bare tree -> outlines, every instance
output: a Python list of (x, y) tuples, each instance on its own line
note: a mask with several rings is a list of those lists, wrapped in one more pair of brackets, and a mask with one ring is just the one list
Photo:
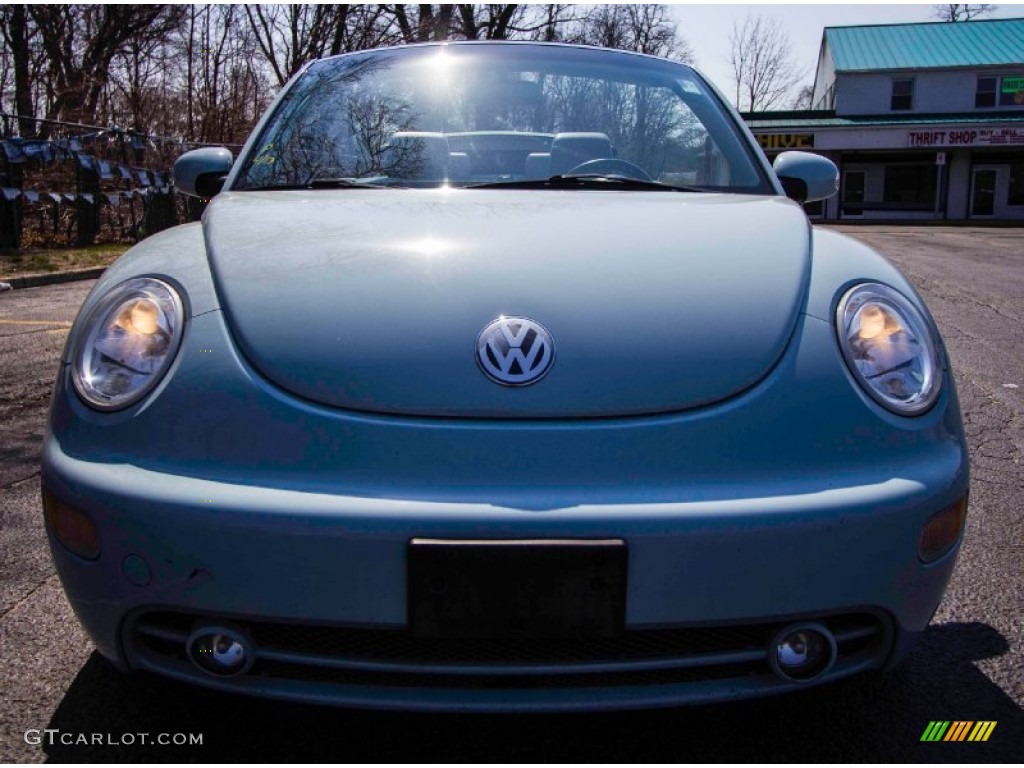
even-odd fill
[(803, 73), (796, 63), (790, 39), (776, 19), (760, 15), (754, 16), (748, 14), (741, 25), (734, 23), (730, 38), (732, 77), (735, 84), (735, 106), (742, 111), (761, 111), (770, 109), (783, 102), (800, 79)]
[(525, 18), (528, 6), (517, 4), (490, 4), (484, 5), (462, 4), (457, 7), (460, 21), (459, 30), (466, 39), (482, 39), (501, 40), (516, 36), (524, 30), (521, 24)]
[(933, 17), (945, 22), (953, 22), (970, 21), (977, 18), (989, 16), (999, 7), (991, 4), (938, 4), (934, 6)]
[(691, 61), (693, 51), (677, 32), (665, 5), (647, 4), (599, 6), (520, 4), (396, 4), (362, 5), (258, 4), (245, 6), (246, 17), (261, 54), (280, 86), (306, 63), (319, 57), (391, 44), (442, 40), (523, 39), (562, 40), (609, 46)]
[(154, 128), (152, 120), (157, 114), (163, 112), (168, 94), (161, 91), (160, 85), (169, 66), (169, 53), (162, 39), (136, 37), (129, 40), (124, 50), (113, 59), (110, 76), (110, 88), (105, 95), (105, 104), (94, 117), (95, 122), (111, 122), (129, 127), (140, 132), (148, 132)]
[(666, 5), (659, 4), (592, 5), (586, 14), (569, 26), (562, 39), (571, 42), (627, 50), (674, 59), (689, 63), (694, 61), (693, 51), (688, 42), (679, 34)]
[(695, 63), (695, 57), (692, 49), (687, 40), (679, 34), (677, 26), (669, 14), (666, 5), (650, 4), (628, 4), (623, 6), (631, 43), (629, 49), (641, 53), (673, 59), (688, 63)]
[(548, 4), (538, 7), (536, 18), (536, 28), (531, 35), (531, 39), (547, 42), (554, 42), (562, 40), (561, 30), (571, 21), (575, 21), (571, 14), (577, 6), (566, 4)]
[(270, 84), (266, 67), (261, 65), (254, 33), (237, 5), (189, 5), (189, 13), (178, 43), (185, 70), (179, 77), (184, 91), (185, 125), (181, 131), (190, 141), (240, 143), (269, 102)]
[(455, 5), (442, 5), (420, 4), (414, 6), (403, 4), (384, 5), (385, 10), (396, 20), (403, 42), (412, 43), (426, 42), (433, 40), (446, 40), (451, 36)]
[(27, 10), (36, 26), (46, 58), (47, 73), (46, 92), (48, 118), (78, 121), (92, 120), (110, 75), (110, 68), (115, 56), (126, 51), (131, 40), (164, 39), (179, 26), (185, 10), (183, 6), (157, 5), (28, 5)]
[(0, 28), (6, 48), (10, 53), (14, 82), (14, 109), (18, 115), (23, 116), (19, 123), (20, 136), (29, 137), (35, 136), (36, 128), (34, 118), (36, 114), (32, 88), (35, 77), (31, 44), (36, 30), (32, 24), (25, 5), (5, 5), (0, 8)]
[(281, 86), (306, 63), (320, 57), (386, 45), (434, 40), (521, 39), (574, 42), (629, 50), (691, 62), (693, 50), (678, 31), (667, 6), (658, 4), (585, 5), (577, 4), (254, 4), (239, 6), (200, 3), (182, 6), (164, 5), (0, 4), (0, 96), (5, 110), (26, 116), (19, 124), (21, 136), (34, 136), (39, 129), (37, 117), (92, 124), (118, 124), (142, 133), (155, 133), (196, 141), (238, 141), (250, 129), (267, 102), (273, 85)]
[(474, 40), (479, 39), (496, 40), (534, 38), (544, 29), (553, 30), (565, 20), (564, 6), (551, 6), (516, 4), (490, 4), (416, 5), (394, 4), (382, 6), (395, 23), (403, 42), (412, 43), (453, 39)]
[(257, 4), (245, 6), (245, 12), (261, 53), (273, 72), (278, 84), (282, 85), (304, 65), (317, 58), (399, 42), (398, 35), (392, 29), (392, 20), (388, 15), (388, 6), (335, 4)]
[(796, 110), (810, 110), (813, 106), (813, 100), (814, 86), (812, 84), (801, 87), (798, 92), (791, 105), (791, 109)]

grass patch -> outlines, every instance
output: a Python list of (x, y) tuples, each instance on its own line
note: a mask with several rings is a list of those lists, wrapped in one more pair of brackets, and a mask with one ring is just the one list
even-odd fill
[(127, 250), (129, 246), (120, 244), (104, 244), (84, 247), (53, 249), (33, 248), (11, 249), (0, 249), (0, 281), (5, 277), (108, 266)]

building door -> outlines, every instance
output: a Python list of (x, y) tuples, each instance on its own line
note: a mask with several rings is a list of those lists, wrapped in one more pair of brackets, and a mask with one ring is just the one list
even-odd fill
[(970, 213), (971, 217), (982, 217), (993, 216), (995, 212), (995, 205), (998, 176), (998, 168), (991, 166), (975, 166), (973, 170), (971, 192), (971, 204)]

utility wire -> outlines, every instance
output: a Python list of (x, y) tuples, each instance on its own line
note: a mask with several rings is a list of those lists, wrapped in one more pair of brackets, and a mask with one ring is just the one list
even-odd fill
[(126, 129), (115, 125), (107, 126), (102, 126), (59, 120), (20, 115), (0, 111), (0, 117), (6, 121), (11, 120), (30, 120), (36, 122), (95, 131), (101, 134), (106, 133), (118, 136), (135, 137), (154, 142), (170, 143), (198, 147), (219, 146), (239, 148), (244, 145), (235, 143), (197, 142), (178, 138), (144, 133), (131, 129)]

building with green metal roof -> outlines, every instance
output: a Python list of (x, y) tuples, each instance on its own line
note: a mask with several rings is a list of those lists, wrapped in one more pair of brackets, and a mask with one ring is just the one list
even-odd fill
[(997, 219), (1024, 220), (1024, 19), (830, 27), (823, 32), (810, 111), (746, 114), (749, 126), (769, 156), (785, 149), (811, 150), (830, 157), (841, 168), (841, 192), (815, 213), (826, 219)]
[(835, 71), (848, 72), (887, 71), (905, 69), (942, 69), (965, 67), (1013, 65), (1019, 63), (1024, 47), (1024, 19), (1009, 19), (954, 23), (928, 23), (832, 27), (824, 29), (822, 49), (832, 57)]

